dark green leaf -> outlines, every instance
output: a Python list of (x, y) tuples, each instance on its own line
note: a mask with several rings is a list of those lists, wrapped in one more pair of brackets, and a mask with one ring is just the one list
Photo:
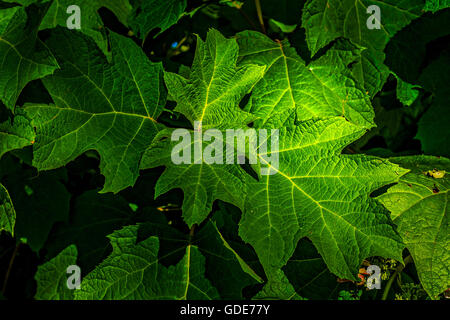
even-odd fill
[(0, 232), (4, 230), (14, 236), (14, 230), (16, 215), (11, 199), (7, 190), (1, 183), (0, 186)]
[(30, 81), (41, 78), (54, 72), (59, 67), (55, 59), (43, 43), (37, 38), (37, 34), (40, 23), (46, 11), (45, 7), (32, 6), (26, 9), (22, 7), (15, 7), (0, 10), (0, 59), (2, 62), (0, 66), (1, 71), (0, 76), (0, 98), (9, 109), (13, 110), (16, 102), (22, 90)]
[[(167, 268), (159, 263), (158, 253), (159, 249), (159, 241), (157, 237), (152, 237), (137, 243), (137, 236), (138, 226), (129, 226), (113, 233), (109, 237), (113, 250), (112, 254), (93, 271), (84, 278), (81, 284), (81, 289), (74, 294), (76, 299), (114, 300), (121, 299), (133, 299), (137, 300), (148, 299), (174, 299), (178, 300), (191, 299), (199, 300), (208, 299), (215, 299), (219, 297), (217, 291), (205, 277), (205, 259), (196, 246), (188, 245), (184, 256), (178, 264)], [(127, 259), (121, 259), (127, 255)]]
[(77, 257), (77, 249), (75, 245), (71, 245), (62, 251), (53, 259), (39, 266), (35, 275), (35, 279), (37, 283), (37, 291), (35, 297), (36, 300), (73, 300), (74, 294), (74, 290), (70, 290), (67, 285), (67, 281), (69, 276), (67, 273), (67, 268), (72, 265), (76, 265)]
[(130, 21), (130, 25), (135, 32), (141, 39), (145, 39), (150, 31), (156, 28), (160, 29), (160, 33), (164, 31), (176, 23), (183, 13), (186, 7), (186, 0), (134, 0), (133, 11), (129, 19)]
[(95, 191), (89, 191), (76, 198), (73, 204), (72, 214), (69, 221), (56, 227), (53, 231), (45, 247), (47, 251), (48, 256), (52, 257), (69, 245), (75, 244), (78, 250), (78, 260), (84, 274), (90, 271), (108, 255), (109, 251), (109, 243), (107, 236), (115, 230), (119, 229), (125, 225), (132, 223), (133, 214), (127, 202), (119, 196), (115, 196), (111, 194), (100, 195)]
[(113, 64), (109, 64), (104, 56), (90, 39), (80, 33), (57, 29), (52, 34), (47, 43), (57, 57), (62, 69), (43, 80), (56, 105), (28, 105), (26, 109), (36, 127), (37, 137), (34, 147), (33, 165), (40, 170), (48, 170), (62, 166), (89, 149), (97, 149), (101, 158), (101, 171), (105, 178), (105, 185), (102, 192), (117, 192), (134, 184), (138, 176), (139, 162), (143, 152), (149, 145), (161, 126), (156, 120), (160, 114), (165, 103), (166, 94), (161, 82), (162, 72), (161, 65), (150, 62), (141, 50), (130, 39), (111, 33)]

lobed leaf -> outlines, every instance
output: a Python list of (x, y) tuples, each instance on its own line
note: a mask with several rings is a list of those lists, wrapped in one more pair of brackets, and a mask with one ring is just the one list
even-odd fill
[(303, 61), (287, 41), (277, 42), (260, 33), (252, 31), (245, 31), (237, 35), (237, 39), (240, 49), (240, 65), (254, 64), (268, 66), (263, 77), (254, 88), (246, 110), (257, 115), (259, 119), (254, 123), (258, 127), (266, 127), (277, 128), (282, 126), (291, 113), (295, 111), (298, 121), (306, 120), (314, 118), (325, 118), (335, 116), (342, 116), (354, 123), (369, 128), (374, 126), (373, 119), (374, 115), (369, 98), (358, 86), (348, 69), (349, 65), (355, 62), (360, 53), (360, 49), (350, 43), (339, 42), (321, 58), (307, 65)]
[(312, 240), (331, 272), (342, 278), (355, 279), (359, 265), (365, 257), (376, 255), (395, 258), (401, 261), (402, 243), (384, 210), (368, 197), (370, 193), (381, 186), (397, 181), (406, 171), (384, 160), (360, 155), (340, 155), (341, 149), (362, 135), (364, 130), (346, 121), (341, 116), (325, 120), (312, 120), (303, 122), (296, 126), (288, 125), (280, 131), (279, 167), (276, 174), (262, 177), (259, 181), (248, 181), (249, 194), (244, 207), (239, 233), (243, 239), (254, 247), (268, 276), (276, 270), (284, 266), (292, 255), (299, 239), (305, 236)]
[[(173, 73), (165, 73), (165, 81), (170, 95), (177, 103), (175, 110), (185, 116), (197, 130), (217, 129), (223, 135), (226, 129), (233, 128), (246, 129), (248, 124), (253, 120), (254, 116), (240, 109), (239, 102), (263, 75), (264, 66), (249, 65), (241, 67), (236, 67), (238, 55), (238, 45), (234, 39), (227, 39), (215, 30), (209, 30), (205, 43), (198, 37), (195, 57), (188, 79)], [(175, 188), (180, 188), (184, 191), (183, 214), (184, 219), (189, 226), (201, 223), (207, 216), (211, 210), (213, 201), (219, 199), (241, 205), (245, 188), (245, 171), (238, 165), (207, 164), (199, 156), (195, 155), (190, 164), (174, 164), (171, 159), (171, 154), (175, 143), (169, 140), (174, 130), (168, 129), (160, 134), (153, 145), (144, 155), (141, 165), (142, 170), (165, 164), (167, 168), (156, 184), (155, 197)], [(194, 136), (181, 151), (190, 153), (201, 138)], [(199, 122), (202, 126), (195, 126), (195, 122)], [(210, 137), (213, 142), (218, 139)], [(219, 138), (219, 143), (225, 143)]]
[(105, 178), (105, 186), (101, 192), (117, 192), (135, 183), (139, 173), (139, 163), (143, 153), (162, 126), (157, 121), (165, 103), (166, 93), (162, 85), (162, 64), (152, 63), (133, 41), (111, 32), (113, 64), (109, 64), (94, 42), (82, 34), (57, 28), (52, 33), (47, 43), (56, 56), (61, 67), (55, 74), (44, 79), (44, 83), (56, 105), (27, 105), (26, 110), (36, 128), (33, 165), (40, 170), (48, 170), (60, 167), (73, 160), (87, 150), (94, 149), (99, 152), (101, 159), (100, 169)]
[[(146, 299), (174, 299), (178, 300), (191, 299), (199, 300), (208, 299), (218, 299), (218, 292), (204, 276), (205, 270), (205, 259), (196, 246), (187, 245), (183, 259), (177, 264), (167, 268), (159, 264), (158, 252), (159, 248), (159, 241), (157, 237), (152, 237), (137, 243), (137, 236), (138, 226), (129, 226), (115, 232), (109, 236), (113, 250), (112, 254), (106, 259), (93, 271), (84, 278), (81, 284), (81, 289), (75, 293), (75, 299), (79, 300), (92, 299), (108, 300), (129, 299), (139, 300)], [(127, 259), (123, 259), (125, 255)]]
[[(423, 0), (388, 0), (384, 1), (370, 0), (309, 0), (305, 5), (302, 18), (302, 25), (306, 30), (306, 37), (310, 50), (313, 55), (339, 37), (344, 37), (361, 46), (366, 48), (354, 66), (353, 75), (369, 93), (372, 98), (383, 86), (389, 74), (389, 70), (384, 64), (385, 56), (383, 51), (390, 38), (398, 31), (420, 16), (423, 5)], [(368, 14), (367, 10), (372, 4), (380, 7), (380, 29), (368, 29), (367, 21), (372, 13)]]
[[(389, 188), (387, 192), (378, 198), (391, 213), (392, 218), (398, 227), (398, 231), (415, 262), (421, 284), (432, 299), (436, 299), (438, 295), (450, 287), (450, 255), (448, 250), (450, 246), (449, 225), (449, 210), (448, 206), (450, 191), (450, 180), (447, 175), (450, 170), (450, 159), (427, 156), (413, 156), (407, 157), (390, 158), (391, 161), (411, 170), (411, 172), (401, 177), (399, 183)], [(447, 172), (442, 178), (435, 178), (426, 175), (434, 169)]]
[(34, 5), (26, 9), (23, 7), (14, 7), (0, 10), (0, 67), (1, 71), (0, 76), (0, 98), (9, 110), (14, 110), (16, 102), (23, 88), (31, 81), (42, 78), (54, 72), (58, 67), (58, 63), (48, 49), (37, 36), (38, 29), (47, 9), (45, 6), (36, 6)]

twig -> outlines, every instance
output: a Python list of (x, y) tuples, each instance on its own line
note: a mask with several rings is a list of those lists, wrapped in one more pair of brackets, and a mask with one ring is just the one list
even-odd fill
[(408, 264), (412, 262), (413, 261), (411, 255), (410, 255), (404, 259), (404, 265), (400, 264), (396, 269), (396, 270), (387, 283), (382, 296), (381, 300), (386, 300), (391, 287), (395, 279), (403, 270), (406, 266)]
[(264, 34), (266, 34), (266, 31), (263, 19), (261, 5), (260, 0), (255, 0), (255, 3), (258, 17), (261, 28)]

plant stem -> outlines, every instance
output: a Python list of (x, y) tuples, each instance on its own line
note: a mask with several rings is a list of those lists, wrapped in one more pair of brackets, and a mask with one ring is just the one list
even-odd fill
[(399, 265), (394, 273), (390, 278), (387, 283), (382, 296), (381, 300), (386, 300), (391, 287), (393, 283), (397, 276), (401, 273), (408, 263), (410, 263), (413, 261), (411, 255), (410, 255), (404, 259), (404, 265)]
[(4, 295), (5, 295), (7, 284), (13, 264), (19, 248), (21, 244), (21, 242), (18, 242), (14, 250), (11, 258), (9, 264), (4, 280), (1, 292), (3, 296)]
[(194, 238), (194, 233), (196, 225), (193, 225), (191, 229), (190, 228), (189, 237), (189, 243), (191, 243), (193, 236)]
[(260, 0), (255, 0), (255, 3), (258, 17), (261, 28), (264, 34), (266, 34), (266, 30), (264, 24), (262, 13), (262, 10)]

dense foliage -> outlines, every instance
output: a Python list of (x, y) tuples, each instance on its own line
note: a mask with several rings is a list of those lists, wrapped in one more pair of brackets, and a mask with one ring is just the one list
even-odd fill
[[(392, 299), (447, 299), (450, 285), (450, 245), (448, 209), (450, 160), (448, 117), (450, 73), (450, 1), (431, 0), (210, 0), (0, 0), (0, 282), (2, 286), (0, 298), (53, 299)], [(207, 163), (195, 155), (192, 163), (175, 164), (170, 157), (177, 143), (170, 138), (182, 127), (193, 137), (188, 148), (195, 150), (199, 121), (202, 130), (213, 129), (219, 137), (230, 129), (279, 129), (279, 149), (258, 149), (257, 163)], [(68, 266), (80, 266), (82, 279), (79, 290), (67, 287)], [(380, 266), (381, 289), (370, 289), (368, 266)], [(69, 28), (78, 13), (66, 9), (74, 4), (80, 8), (80, 28)], [(259, 173), (266, 165), (276, 172), (268, 176)], [(265, 159), (277, 155), (278, 165), (274, 168)], [(372, 4), (380, 8), (380, 17), (373, 18)], [(380, 28), (368, 28), (370, 19)]]

